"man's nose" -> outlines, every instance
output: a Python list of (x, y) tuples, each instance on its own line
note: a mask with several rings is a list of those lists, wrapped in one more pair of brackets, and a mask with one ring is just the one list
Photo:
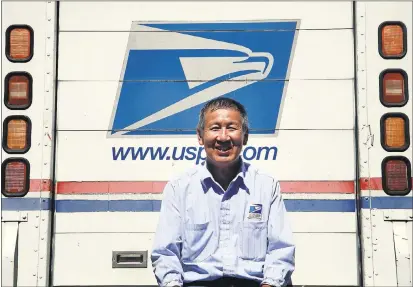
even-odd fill
[(222, 128), (218, 134), (217, 140), (222, 141), (227, 141), (229, 140), (229, 136), (228, 131), (226, 128)]

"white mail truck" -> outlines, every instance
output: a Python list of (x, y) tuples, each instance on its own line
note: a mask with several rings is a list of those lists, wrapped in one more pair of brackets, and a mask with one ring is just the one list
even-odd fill
[(1, 184), (1, 280), (3, 287), (56, 286), (156, 286), (150, 255), (166, 182), (205, 160), (205, 152), (196, 140), (195, 129), (200, 108), (207, 101), (224, 95), (245, 104), (251, 125), (250, 138), (241, 155), (244, 159), (279, 180), (296, 242), (296, 269), (292, 278), (294, 286), (412, 286), (412, 120), (413, 6), (412, 1), (319, 1), (90, 1), (1, 1), (1, 117), (2, 123)]

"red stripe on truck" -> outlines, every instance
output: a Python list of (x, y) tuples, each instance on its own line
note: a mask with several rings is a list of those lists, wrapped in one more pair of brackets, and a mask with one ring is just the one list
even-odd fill
[(160, 181), (129, 181), (117, 182), (113, 181), (109, 182), (88, 182), (57, 182), (57, 193), (62, 194), (82, 194), (105, 193), (162, 193), (166, 182)]
[[(77, 194), (110, 193), (110, 194), (117, 193), (162, 193), (166, 182), (164, 181), (145, 181), (123, 182), (113, 182), (115, 181), (107, 182), (102, 181), (98, 182), (58, 182), (57, 187), (57, 194)], [(280, 181), (281, 187), (283, 193), (354, 193), (354, 181)]]
[[(123, 193), (162, 193), (165, 185), (167, 181), (85, 181), (81, 182), (57, 182), (57, 193), (62, 194), (99, 194), (106, 193), (110, 194)], [(354, 193), (354, 181), (280, 181), (281, 187), (283, 193)], [(360, 190), (382, 190), (382, 180), (379, 176), (375, 178), (360, 178)], [(51, 191), (51, 180), (47, 179), (32, 179), (30, 182), (30, 192)]]
[(32, 192), (51, 191), (51, 180), (49, 179), (31, 179), (30, 182), (30, 187), (29, 191)]

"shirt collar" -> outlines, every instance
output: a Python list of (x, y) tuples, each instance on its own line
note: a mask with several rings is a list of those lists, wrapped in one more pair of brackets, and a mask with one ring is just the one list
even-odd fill
[[(201, 184), (205, 194), (211, 187), (213, 187), (214, 182), (216, 185), (216, 183), (206, 166), (206, 161), (204, 161), (200, 164), (200, 168)], [(249, 193), (249, 189), (245, 184), (245, 180), (248, 169), (250, 165), (242, 160), (240, 156), (241, 164), (239, 171), (235, 177), (232, 181), (234, 183), (238, 183), (237, 185), (242, 189), (243, 189), (248, 193)]]

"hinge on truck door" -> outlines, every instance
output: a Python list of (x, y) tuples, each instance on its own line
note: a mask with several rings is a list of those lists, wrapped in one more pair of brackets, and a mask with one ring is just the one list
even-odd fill
[(27, 222), (28, 220), (28, 216), (27, 212), (13, 212), (7, 211), (9, 212), (3, 212), (3, 214), (1, 216), (1, 222)]
[(384, 221), (413, 221), (413, 211), (411, 210), (385, 210), (384, 212), (383, 210)]

